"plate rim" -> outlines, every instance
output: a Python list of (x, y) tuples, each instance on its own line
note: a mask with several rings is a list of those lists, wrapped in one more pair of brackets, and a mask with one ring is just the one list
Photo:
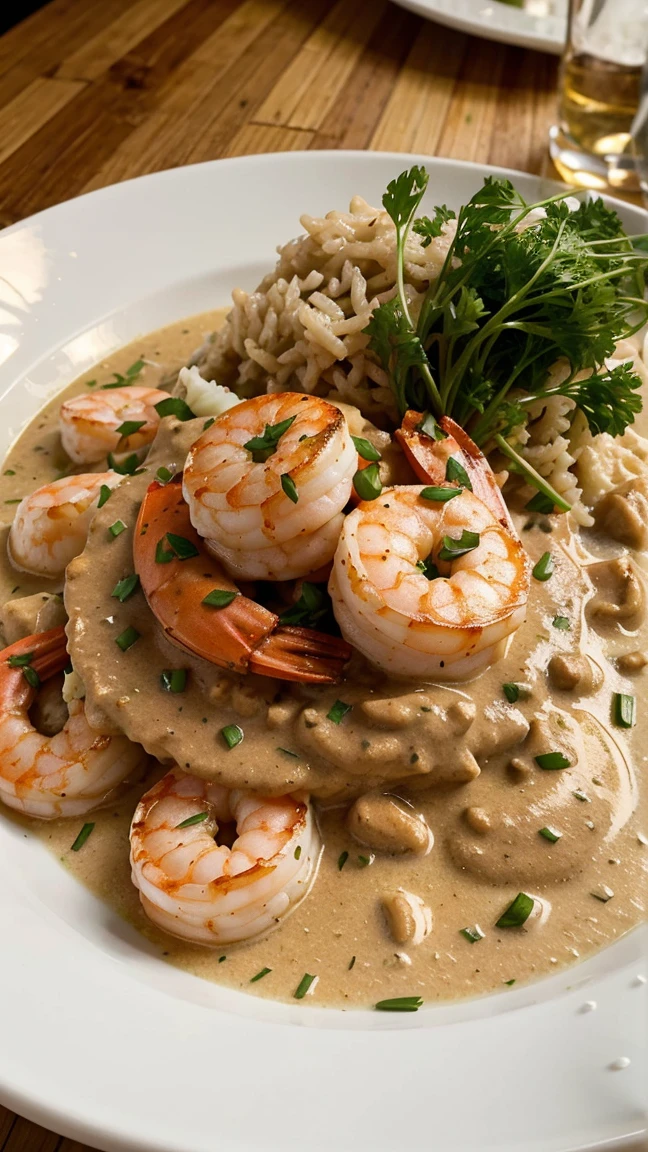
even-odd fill
[[(100, 198), (113, 196), (116, 188), (125, 189), (121, 194), (128, 196), (128, 186), (138, 183), (174, 179), (191, 180), (191, 169), (211, 169), (225, 165), (242, 169), (266, 164), (290, 166), (300, 160), (318, 165), (333, 161), (344, 163), (349, 160), (361, 161), (370, 165), (379, 162), (393, 162), (402, 165), (423, 161), (441, 171), (451, 172), (457, 169), (474, 172), (479, 178), (488, 172), (545, 185), (561, 185), (529, 173), (446, 158), (435, 158), (406, 153), (379, 153), (331, 150), (326, 152), (278, 153), (231, 158), (182, 168), (172, 168), (103, 188), (63, 202), (12, 225), (0, 233), (0, 240), (5, 236), (69, 209), (70, 205), (93, 198), (93, 203), (98, 203)], [(58, 1110), (43, 1104), (37, 1097), (30, 1097), (28, 1090), (21, 1091), (15, 1084), (0, 1084), (0, 1099), (24, 1115), (76, 1139), (82, 1139), (106, 1148), (160, 1150), (173, 1149), (176, 1145), (126, 1136), (117, 1129), (110, 1132), (105, 1128), (96, 1128), (75, 1109)], [(0, 377), (13, 375), (7, 362), (0, 369)], [(608, 952), (619, 945), (613, 944), (603, 951)], [(547, 981), (542, 981), (535, 987), (540, 987)]]
[[(444, 0), (394, 0), (397, 5), (426, 19), (484, 39), (546, 52), (555, 55), (561, 55), (565, 44), (566, 19), (557, 14), (544, 18), (535, 16), (528, 11), (493, 0), (485, 8), (494, 18), (484, 19), (485, 0), (452, 0), (451, 5)], [(543, 24), (548, 24), (549, 29), (543, 29)]]

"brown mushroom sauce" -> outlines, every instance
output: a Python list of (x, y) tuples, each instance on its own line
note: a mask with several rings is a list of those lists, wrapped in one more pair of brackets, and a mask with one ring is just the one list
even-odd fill
[[(363, 1006), (389, 996), (418, 995), (429, 1001), (480, 994), (539, 977), (588, 955), (640, 922), (644, 915), (648, 845), (645, 769), (648, 723), (642, 706), (630, 733), (613, 726), (613, 692), (642, 696), (648, 646), (642, 556), (630, 556), (622, 542), (639, 540), (645, 492), (624, 484), (615, 499), (605, 498), (597, 520), (604, 531), (572, 535), (564, 517), (518, 516), (521, 537), (534, 562), (547, 550), (554, 556), (555, 574), (545, 583), (533, 579), (527, 621), (514, 636), (505, 657), (472, 683), (440, 686), (393, 682), (355, 657), (344, 682), (329, 689), (227, 674), (177, 650), (160, 633), (140, 591), (122, 605), (109, 595), (118, 580), (132, 571), (132, 528), (143, 491), (160, 464), (176, 471), (203, 422), (178, 423), (167, 419), (141, 475), (125, 481), (95, 518), (86, 552), (70, 566), (65, 591), (71, 657), (86, 686), (89, 718), (103, 731), (124, 731), (156, 758), (229, 785), (276, 793), (305, 787), (317, 798), (324, 853), (311, 893), (275, 933), (255, 943), (214, 952), (164, 937), (143, 917), (129, 873), (127, 828), (141, 791), (165, 770), (153, 758), (150, 779), (136, 784), (118, 805), (91, 815), (96, 828), (80, 853), (69, 852), (81, 822), (42, 823), (1, 813), (47, 845), (82, 882), (140, 930), (167, 961), (204, 977), (264, 996), (290, 998), (305, 971), (321, 977), (309, 1002)], [(0, 482), (0, 503), (9, 522), (13, 500), (56, 476), (64, 462), (56, 432), (60, 396), (41, 411), (8, 455)], [(145, 356), (144, 383), (158, 384), (184, 360), (215, 322), (213, 313), (172, 325), (121, 350), (69, 387), (66, 395), (83, 391), (88, 378), (107, 377)], [(0, 577), (6, 642), (61, 617), (60, 586), (14, 571), (3, 547)], [(495, 922), (521, 889), (537, 899), (536, 912), (522, 928), (496, 929)], [(188, 688), (177, 696), (162, 691), (159, 672), (171, 668), (188, 669)], [(534, 757), (562, 751), (570, 768), (543, 771)], [(32, 715), (44, 729), (56, 723), (57, 703), (53, 698)], [(228, 751), (219, 730), (234, 723), (244, 731), (243, 743)], [(142, 636), (126, 653), (114, 639), (131, 623)], [(338, 725), (327, 716), (337, 699), (353, 706)], [(129, 530), (113, 539), (107, 527), (121, 518)], [(502, 685), (517, 685), (518, 699), (509, 702)], [(261, 982), (248, 983), (264, 966), (273, 970)], [(539, 833), (546, 828), (561, 833), (555, 844)], [(426, 929), (412, 927), (421, 907)], [(461, 933), (478, 927), (474, 944)]]

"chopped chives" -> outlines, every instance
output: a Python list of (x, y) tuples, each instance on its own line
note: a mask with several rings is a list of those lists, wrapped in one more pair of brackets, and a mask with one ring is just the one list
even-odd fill
[(146, 420), (137, 421), (135, 420), (127, 420), (114, 430), (118, 435), (123, 438), (129, 437), (139, 431), (147, 422)]
[(251, 978), (249, 982), (252, 983), (256, 982), (260, 980), (270, 973), (271, 973), (272, 969), (268, 967), (263, 967), (256, 975)]
[(226, 955), (221, 955), (218, 959), (218, 963), (222, 963), (223, 962), (227, 959)]
[(535, 902), (527, 893), (520, 892), (514, 900), (502, 914), (496, 922), (496, 927), (501, 928), (517, 927), (524, 924), (533, 910)]
[(281, 487), (286, 496), (295, 504), (298, 502), (299, 498), (298, 492), (295, 484), (289, 473), (285, 473), (280, 476)]
[(540, 769), (552, 771), (565, 769), (570, 767), (570, 761), (564, 754), (558, 751), (553, 751), (547, 753), (538, 755), (534, 757), (536, 763)]
[(102, 508), (109, 498), (111, 494), (112, 490), (107, 484), (101, 484), (97, 507)]
[(176, 694), (184, 691), (186, 686), (187, 677), (187, 673), (186, 669), (171, 669), (169, 670), (163, 670), (160, 675), (161, 685), (165, 691)]
[(514, 703), (518, 701), (520, 694), (519, 688), (517, 684), (510, 682), (502, 685), (503, 692), (506, 698), (509, 703)]
[(440, 578), (439, 570), (429, 556), (427, 559), (417, 561), (416, 565), (429, 581)]
[(342, 720), (352, 709), (352, 705), (338, 699), (335, 702), (327, 714), (327, 718), (336, 724), (340, 724)]
[(28, 665), (27, 665), (22, 668), (22, 673), (25, 679), (32, 688), (36, 690), (40, 687), (40, 678), (35, 669)]
[(158, 542), (156, 546), (155, 557), (155, 562), (159, 564), (162, 563), (170, 563), (174, 558), (174, 553), (165, 547), (165, 538), (163, 537)]
[(426, 500), (442, 503), (446, 503), (460, 495), (462, 490), (456, 487), (438, 486), (429, 486), (422, 489), (420, 493), (420, 497)]
[(140, 461), (138, 454), (133, 451), (125, 460), (120, 463), (116, 461), (113, 453), (108, 453), (108, 464), (111, 469), (121, 475), (127, 475), (134, 476), (145, 470), (139, 467)]
[(554, 561), (551, 552), (545, 552), (532, 569), (532, 574), (535, 579), (541, 582), (549, 580), (554, 571)]
[(352, 970), (355, 965), (356, 961), (356, 957), (354, 954), (351, 959), (348, 965), (348, 971)]
[(452, 561), (476, 549), (480, 543), (480, 534), (463, 528), (461, 535), (458, 539), (445, 535), (443, 538), (443, 546), (439, 552), (438, 558), (445, 561)]
[(203, 425), (203, 432), (209, 429), (215, 422), (215, 417), (209, 417)]
[(221, 734), (225, 742), (230, 750), (240, 743), (243, 740), (244, 736), (243, 730), (237, 724), (231, 724), (221, 728)]
[(7, 469), (4, 471), (4, 475), (8, 476), (12, 476), (16, 475), (16, 474), (15, 470), (11, 469)]
[(170, 470), (163, 466), (160, 466), (156, 472), (156, 478), (160, 484), (164, 484), (168, 483), (172, 478), (173, 475)]
[(214, 589), (203, 598), (202, 603), (207, 606), (217, 608), (223, 608), (229, 605), (236, 597), (239, 593), (236, 591), (230, 591), (222, 589)]
[(381, 460), (381, 455), (371, 442), (364, 438), (351, 435), (351, 438), (358, 454), (363, 459), (372, 462), (377, 462)]
[(7, 660), (7, 665), (13, 668), (22, 667), (30, 664), (33, 660), (34, 656), (34, 651), (21, 654), (10, 655)]
[(84, 824), (74, 842), (71, 846), (71, 851), (77, 852), (81, 849), (88, 839), (95, 827), (95, 822), (89, 822)]
[(513, 978), (503, 982), (507, 986), (511, 986), (515, 984), (517, 979)]
[(176, 829), (182, 829), (205, 822), (209, 817), (209, 811), (204, 811), (192, 815), (175, 826)]
[(357, 470), (353, 478), (353, 485), (358, 496), (364, 501), (371, 501), (379, 497), (382, 491), (382, 485), (378, 463), (369, 463), (366, 468)]
[(295, 999), (300, 999), (304, 998), (317, 978), (315, 975), (305, 973), (293, 995)]
[(424, 433), (435, 440), (439, 441), (447, 438), (447, 434), (440, 427), (431, 413), (427, 412), (417, 427), (417, 430)]
[(139, 587), (140, 579), (138, 574), (132, 574), (119, 581), (115, 586), (110, 596), (116, 598), (122, 603), (126, 601)]
[(552, 621), (552, 626), (559, 630), (570, 630), (571, 624), (568, 618), (564, 616), (560, 615), (556, 615)]
[(485, 934), (478, 924), (471, 927), (466, 927), (460, 930), (460, 934), (471, 943), (477, 942), (484, 938)]
[(156, 411), (161, 418), (172, 416), (183, 422), (195, 418), (195, 414), (184, 400), (178, 397), (171, 397), (171, 396), (159, 402), (154, 406)]
[(296, 414), (274, 425), (266, 425), (262, 435), (253, 437), (242, 446), (251, 453), (255, 463), (263, 463), (276, 452), (277, 446), (281, 437), (291, 426), (296, 418)]
[(301, 845), (297, 845), (294, 851), (294, 858), (295, 860), (299, 860), (301, 856), (302, 852), (302, 848)]
[(362, 855), (358, 855), (358, 866), (362, 868), (367, 867), (371, 865), (375, 859), (375, 854), (371, 854), (368, 856)]
[(636, 700), (635, 696), (621, 693), (614, 693), (613, 700), (613, 709), (614, 723), (619, 727), (628, 729), (634, 726), (636, 722)]
[(374, 1005), (375, 1010), (385, 1011), (406, 1012), (416, 1012), (423, 1004), (423, 999), (419, 996), (405, 996), (381, 1000)]
[(20, 498), (7, 499), (3, 502), (7, 505), (16, 505), (21, 503), (22, 499), (22, 497), (18, 497)]
[(562, 833), (556, 829), (548, 826), (539, 829), (539, 835), (551, 843), (557, 843), (562, 836)]
[(472, 491), (472, 485), (469, 477), (463, 465), (454, 457), (450, 456), (447, 461), (445, 477), (449, 481), (457, 481), (462, 487)]
[(289, 757), (294, 758), (300, 758), (300, 755), (297, 753), (284, 747), (278, 746), (276, 750)]
[(119, 536), (122, 532), (126, 530), (126, 525), (119, 519), (109, 526), (108, 530), (114, 539)]
[(193, 542), (183, 537), (170, 532), (166, 532), (166, 539), (171, 548), (179, 560), (186, 560), (200, 556), (199, 550)]
[(547, 515), (553, 513), (555, 506), (553, 500), (544, 493), (539, 491), (525, 504), (526, 510), (541, 513)]
[(348, 859), (349, 855), (349, 851), (343, 851), (340, 855), (338, 859), (337, 866), (339, 871), (342, 871)]
[(125, 653), (140, 637), (140, 633), (133, 626), (129, 626), (116, 638), (116, 642), (119, 648)]

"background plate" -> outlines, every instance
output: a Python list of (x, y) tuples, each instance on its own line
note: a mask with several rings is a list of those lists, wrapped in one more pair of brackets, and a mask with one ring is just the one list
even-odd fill
[[(139, 936), (71, 878), (45, 850), (0, 813), (1, 1036), (0, 1101), (48, 1127), (99, 1146), (169, 1152), (394, 1152), (405, 1147), (415, 1152), (565, 1152), (627, 1140), (642, 1129), (648, 1073), (645, 1039), (646, 988), (638, 979), (645, 960), (646, 932), (636, 931), (586, 963), (544, 981), (475, 1001), (441, 1005), (407, 1017), (318, 1009), (315, 1003), (280, 1005), (214, 986), (166, 965)], [(0, 448), (4, 448), (45, 399), (118, 345), (179, 316), (226, 303), (233, 285), (253, 286), (273, 262), (275, 245), (299, 232), (298, 216), (345, 206), (356, 191), (377, 204), (388, 181), (412, 161), (426, 163), (431, 173), (428, 201), (459, 206), (478, 186), (486, 170), (475, 165), (380, 153), (311, 152), (235, 159), (165, 172), (99, 191), (39, 214), (0, 233)], [(508, 173), (528, 197), (540, 196), (542, 184), (535, 176)], [(620, 206), (630, 231), (641, 231), (646, 223), (641, 210)], [(609, 1066), (619, 1056), (631, 1057), (629, 1068), (615, 1073)], [(597, 1000), (597, 1011), (582, 1013), (584, 1000)]]
[(568, 0), (527, 0), (527, 6), (522, 8), (497, 0), (394, 0), (400, 6), (439, 23), (489, 39), (550, 52), (561, 55), (565, 43)]

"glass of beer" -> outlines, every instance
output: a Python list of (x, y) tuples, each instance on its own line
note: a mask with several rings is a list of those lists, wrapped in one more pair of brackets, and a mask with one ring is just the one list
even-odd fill
[(638, 191), (639, 187), (632, 147), (631, 126), (639, 105), (642, 72), (648, 55), (648, 0), (570, 0), (567, 41), (561, 69), (560, 86), (559, 121), (550, 131), (550, 154), (562, 178), (568, 183), (594, 189), (610, 188), (630, 192)]

